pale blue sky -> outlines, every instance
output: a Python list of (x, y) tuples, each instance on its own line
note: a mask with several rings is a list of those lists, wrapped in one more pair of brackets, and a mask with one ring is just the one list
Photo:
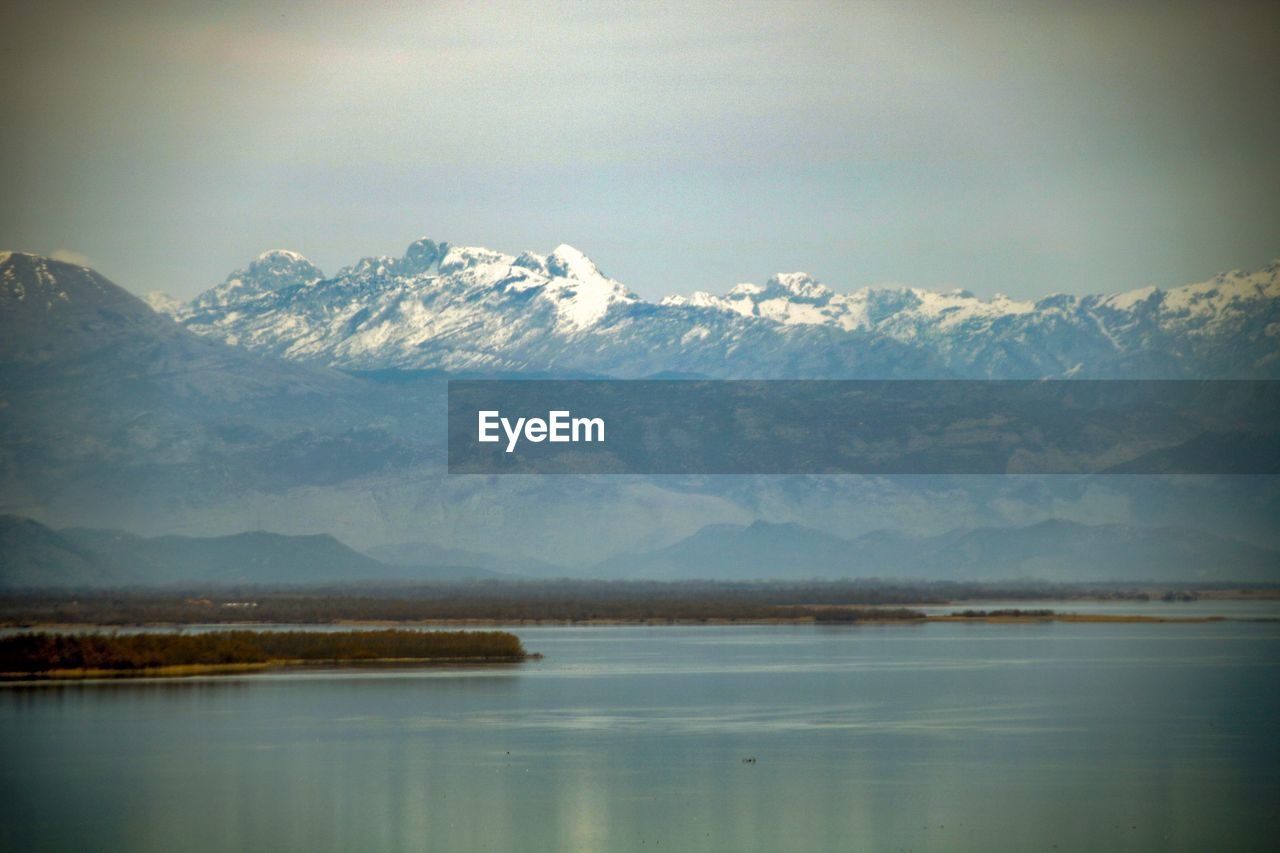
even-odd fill
[(418, 235), (516, 252), (571, 242), (645, 297), (729, 286), (784, 270), (805, 270), (840, 289), (889, 282), (1027, 296), (1187, 283), (1231, 267), (1257, 268), (1280, 253), (1279, 3), (613, 3), (243, 4), (5, 2), (0, 10), (0, 107), (4, 112), (0, 247), (78, 253), (126, 287), (192, 296), (266, 248), (296, 248), (329, 272), (366, 254), (397, 254)]

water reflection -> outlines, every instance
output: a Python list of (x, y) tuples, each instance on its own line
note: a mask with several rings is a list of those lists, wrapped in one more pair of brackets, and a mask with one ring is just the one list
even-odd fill
[(293, 671), (235, 678), (0, 688), (0, 849), (271, 850), (846, 850), (1205, 849), (1268, 849), (1279, 827), (1280, 749), (1273, 721), (1280, 708), (1279, 625), (1219, 622), (1212, 625), (931, 625), (904, 630), (789, 626), (520, 629), (527, 646), (547, 653), (545, 660), (505, 669)]

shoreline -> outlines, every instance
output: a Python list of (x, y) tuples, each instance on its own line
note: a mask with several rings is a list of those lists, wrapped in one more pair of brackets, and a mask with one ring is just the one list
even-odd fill
[[(370, 620), (342, 620), (324, 623), (202, 623), (231, 628), (265, 625), (359, 627), (432, 626), (511, 627), (525, 626), (602, 627), (669, 626), (720, 626), (805, 625), (847, 628), (860, 626), (921, 625), (930, 623), (1019, 624), (1048, 623), (1137, 624), (1206, 624), (1233, 620), (1223, 616), (1172, 617), (1135, 614), (1106, 614), (1044, 613), (963, 615), (957, 614), (929, 614), (916, 618), (872, 618), (841, 620), (819, 620), (812, 615), (745, 619), (698, 619), (678, 618), (555, 620), (550, 619), (508, 620), (464, 619), (408, 621)], [(539, 652), (521, 655), (480, 657), (280, 659), (267, 661), (211, 664), (183, 664), (132, 669), (82, 668), (55, 669), (37, 672), (0, 672), (0, 687), (20, 684), (98, 680), (161, 679), (243, 674), (307, 667), (419, 667), (512, 664), (544, 658)], [(34, 632), (45, 632), (58, 629), (185, 628), (189, 624), (153, 623), (126, 626), (47, 624), (0, 626)]]
[(294, 668), (317, 667), (404, 667), (509, 664), (541, 659), (541, 654), (534, 653), (521, 656), (345, 659), (285, 659), (257, 662), (213, 664), (189, 664), (131, 669), (82, 668), (49, 670), (40, 672), (0, 672), (0, 684), (35, 681), (84, 680), (102, 679), (109, 680), (136, 678), (177, 678), (207, 675), (226, 675)]
[(542, 618), (521, 619), (465, 618), (413, 620), (343, 619), (324, 622), (150, 622), (119, 624), (84, 623), (0, 623), (0, 629), (37, 632), (91, 629), (98, 630), (115, 630), (141, 628), (159, 628), (179, 630), (195, 626), (234, 629), (253, 629), (265, 626), (301, 627), (314, 626), (353, 627), (440, 626), (492, 627), (583, 626), (616, 627), (636, 626), (765, 625), (805, 624), (831, 626), (943, 623), (1019, 624), (1041, 622), (1141, 624), (1195, 624), (1228, 621), (1266, 622), (1278, 620), (1265, 617), (1242, 619), (1218, 615), (1192, 616), (1161, 616), (1138, 614), (1086, 614), (1074, 613), (965, 616), (958, 614), (927, 614), (918, 618), (879, 618), (818, 620), (813, 615), (739, 618), (716, 617), (702, 618), (672, 617), (564, 619)]

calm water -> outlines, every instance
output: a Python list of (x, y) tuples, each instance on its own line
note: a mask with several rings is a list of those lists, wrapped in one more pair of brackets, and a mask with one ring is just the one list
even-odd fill
[(516, 628), (546, 660), (505, 668), (446, 670), (316, 670), (216, 679), (0, 688), (0, 848), (88, 850), (790, 850), (1270, 850), (1280, 831), (1280, 624), (1226, 622), (1200, 625), (1029, 624), (1003, 625)]

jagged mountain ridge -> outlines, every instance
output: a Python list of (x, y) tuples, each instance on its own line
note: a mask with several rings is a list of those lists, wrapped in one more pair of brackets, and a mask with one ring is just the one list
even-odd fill
[(720, 297), (703, 292), (648, 303), (603, 273), (582, 252), (564, 244), (545, 256), (528, 252), (515, 256), (482, 248), (453, 246), (423, 238), (399, 258), (366, 258), (329, 279), (296, 252), (270, 251), (187, 305), (171, 306), (158, 296), (152, 301), (192, 331), (273, 355), (349, 369), (415, 369), (591, 372), (628, 378), (672, 372), (720, 377), (787, 378), (1048, 378), (1269, 378), (1280, 376), (1280, 261), (1252, 273), (1223, 273), (1208, 281), (1167, 290), (1150, 287), (1114, 295), (1051, 295), (1036, 301), (979, 298), (965, 291), (938, 293), (911, 287), (837, 292), (803, 273), (777, 274), (764, 285), (739, 284)]
[[(691, 311), (646, 302), (604, 274), (580, 251), (564, 244), (545, 256), (529, 252), (514, 257), (483, 248), (449, 246), (424, 239), (414, 243), (403, 258), (367, 258), (327, 279), (279, 284), (282, 276), (263, 281), (254, 269), (300, 264), (293, 254), (273, 250), (172, 314), (186, 329), (261, 353), (347, 369), (439, 369), (451, 371), (583, 372), (624, 377), (670, 373), (773, 378), (826, 375), (865, 377), (946, 374), (942, 366), (921, 349), (877, 335), (814, 326), (789, 328), (723, 312)], [(163, 297), (154, 297), (151, 304), (165, 308)]]

